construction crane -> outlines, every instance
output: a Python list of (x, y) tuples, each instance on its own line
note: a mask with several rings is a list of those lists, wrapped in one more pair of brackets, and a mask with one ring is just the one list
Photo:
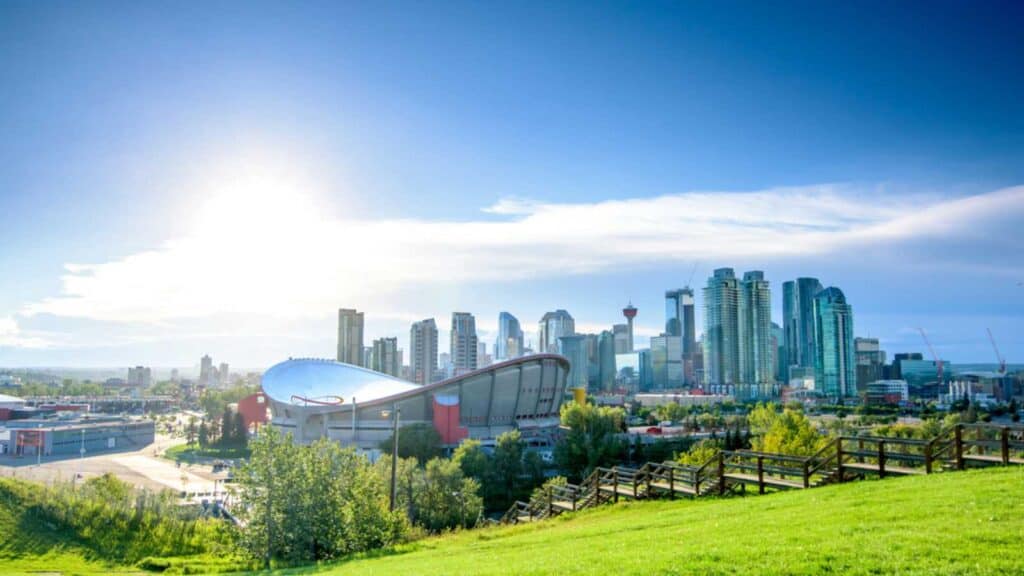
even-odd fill
[(987, 328), (988, 335), (994, 351), (998, 361), (999, 365), (998, 373), (1001, 375), (1005, 375), (1006, 371), (1006, 363), (1005, 359), (1001, 354), (998, 347), (991, 330)]
[(918, 328), (926, 345), (937, 367), (937, 381), (940, 386), (943, 382), (944, 365), (935, 352), (923, 328)]

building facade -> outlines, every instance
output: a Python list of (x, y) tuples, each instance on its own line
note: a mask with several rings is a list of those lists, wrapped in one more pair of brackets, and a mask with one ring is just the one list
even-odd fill
[(365, 366), (364, 359), (364, 314), (354, 309), (343, 309), (338, 310), (338, 324), (337, 361), (359, 366)]
[(401, 371), (402, 361), (397, 343), (397, 338), (393, 337), (386, 337), (374, 340), (373, 343), (369, 367), (373, 370), (393, 376), (398, 377)]
[(559, 346), (558, 339), (563, 336), (571, 335), (576, 333), (574, 319), (567, 311), (560, 309), (553, 312), (545, 313), (539, 323), (538, 332), (539, 339), (537, 351), (541, 353), (557, 353)]
[(775, 380), (772, 362), (773, 353), (771, 345), (771, 297), (769, 285), (761, 271), (750, 271), (745, 273), (739, 285), (738, 314), (739, 360), (739, 381), (740, 387), (737, 391), (737, 396), (742, 399), (761, 399), (773, 396), (773, 388)]
[(475, 318), (472, 314), (464, 312), (453, 312), (451, 320), (450, 341), (450, 355), (454, 375), (461, 375), (477, 369), (478, 341), (475, 324)]
[(841, 290), (835, 287), (830, 287), (816, 294), (814, 301), (815, 329), (815, 390), (831, 398), (851, 397), (856, 395), (856, 360), (854, 348), (853, 323), (852, 309)]
[(438, 355), (438, 332), (434, 318), (430, 318), (413, 323), (410, 332), (410, 370), (413, 381), (422, 385), (429, 384), (434, 381), (437, 369)]
[(803, 277), (793, 281), (788, 281), (783, 284), (783, 319), (784, 345), (787, 356), (784, 361), (786, 366), (785, 373), (786, 382), (793, 377), (792, 367), (804, 368), (813, 371), (816, 359), (814, 348), (814, 298), (824, 288), (817, 278)]
[(666, 303), (666, 322), (665, 335), (682, 337), (683, 380), (686, 385), (692, 385), (696, 382), (695, 373), (696, 338), (695, 323), (695, 303), (693, 290), (688, 287), (680, 289), (667, 291), (665, 295)]
[(499, 314), (498, 331), (498, 337), (494, 349), (494, 357), (495, 361), (502, 361), (512, 359), (523, 355), (524, 345), (524, 336), (519, 322), (517, 318), (508, 312), (502, 312)]
[(732, 268), (721, 268), (714, 271), (703, 291), (705, 311), (705, 328), (703, 346), (704, 382), (714, 393), (734, 386), (740, 378), (738, 321), (739, 317), (739, 285)]

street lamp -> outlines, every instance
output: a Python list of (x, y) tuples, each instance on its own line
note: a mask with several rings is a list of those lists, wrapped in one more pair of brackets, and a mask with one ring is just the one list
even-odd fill
[[(399, 431), (400, 409), (396, 407), (394, 410), (393, 425), (393, 439), (392, 454), (391, 473), (390, 496), (390, 501), (389, 510), (393, 512), (396, 504), (397, 490), (397, 472), (398, 450)], [(389, 411), (386, 410), (381, 412), (385, 418), (389, 416)]]

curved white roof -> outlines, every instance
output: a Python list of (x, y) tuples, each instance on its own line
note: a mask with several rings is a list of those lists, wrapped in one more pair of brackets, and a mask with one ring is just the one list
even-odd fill
[(421, 388), (419, 386), (388, 375), (352, 365), (325, 359), (290, 359), (273, 366), (262, 375), (262, 391), (276, 401), (303, 406), (309, 405), (338, 404), (343, 398), (343, 405), (351, 405), (353, 396), (359, 404)]

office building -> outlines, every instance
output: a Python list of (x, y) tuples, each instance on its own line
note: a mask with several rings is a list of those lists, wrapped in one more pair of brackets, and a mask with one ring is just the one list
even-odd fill
[(788, 281), (783, 284), (783, 318), (784, 346), (787, 356), (785, 360), (785, 380), (793, 379), (792, 367), (797, 367), (814, 369), (816, 356), (814, 352), (814, 298), (823, 288), (818, 279), (805, 277), (792, 281)]
[(628, 328), (626, 324), (615, 324), (612, 328), (614, 345), (616, 354), (625, 354), (629, 352), (629, 347)]
[(772, 321), (771, 328), (771, 338), (770, 349), (773, 353), (772, 368), (775, 375), (775, 379), (777, 383), (786, 383), (785, 368), (785, 363), (786, 353), (784, 343), (785, 341), (782, 327)]
[(681, 389), (683, 385), (682, 337), (669, 335), (664, 333), (659, 336), (650, 338), (650, 354), (652, 370), (652, 390), (658, 390)]
[(695, 374), (695, 358), (697, 351), (695, 324), (694, 293), (690, 287), (667, 291), (665, 295), (666, 303), (666, 325), (665, 334), (672, 336), (680, 336), (682, 340), (684, 383), (692, 386), (697, 382)]
[(744, 274), (743, 279), (739, 284), (738, 306), (739, 372), (739, 388), (736, 396), (741, 399), (765, 399), (773, 396), (774, 374), (772, 359), (774, 352), (771, 346), (771, 306), (769, 285), (761, 271), (749, 271)]
[(703, 290), (705, 313), (705, 326), (703, 346), (704, 381), (713, 393), (728, 393), (740, 379), (738, 317), (739, 309), (739, 285), (732, 268), (721, 268), (714, 271)]
[(208, 355), (205, 355), (201, 358), (200, 367), (199, 386), (209, 387), (216, 383), (218, 376), (213, 366), (212, 358)]
[(477, 347), (477, 369), (489, 366), (493, 363), (493, 359), (491, 355), (487, 353), (486, 344), (485, 342), (479, 341)]
[(541, 353), (557, 353), (559, 349), (559, 344), (558, 339), (563, 336), (571, 335), (576, 333), (574, 319), (567, 311), (560, 309), (553, 312), (545, 313), (539, 323), (539, 336), (538, 351)]
[(413, 323), (410, 332), (410, 369), (413, 381), (422, 385), (430, 384), (434, 381), (438, 357), (438, 332), (434, 319), (430, 318)]
[(467, 373), (477, 368), (478, 341), (475, 324), (475, 318), (472, 314), (463, 312), (454, 312), (451, 318), (450, 341), (450, 354), (455, 376)]
[(869, 383), (884, 379), (885, 352), (880, 349), (879, 339), (873, 338), (855, 337), (854, 342), (856, 365), (856, 379), (858, 392), (866, 391)]
[(387, 337), (374, 340), (371, 350), (371, 354), (369, 367), (375, 371), (397, 377), (400, 375), (401, 363), (400, 352), (397, 345), (397, 338), (393, 337)]
[(136, 367), (128, 369), (127, 385), (131, 387), (148, 388), (152, 385), (151, 369), (149, 367), (137, 366)]
[(611, 331), (605, 330), (598, 337), (598, 350), (599, 364), (597, 390), (604, 392), (610, 392), (615, 388), (616, 368), (615, 360), (616, 354), (614, 339), (614, 335)]
[(498, 338), (495, 344), (494, 351), (494, 360), (501, 361), (516, 358), (523, 355), (524, 347), (524, 336), (519, 322), (517, 318), (511, 314), (503, 311), (499, 314), (498, 333)]
[(579, 334), (560, 336), (558, 340), (558, 353), (569, 361), (569, 369), (567, 383), (567, 388), (586, 388), (588, 383), (588, 355), (586, 347), (586, 336)]
[(353, 309), (338, 309), (338, 325), (337, 358), (339, 362), (360, 366), (365, 366), (364, 359), (364, 314)]
[(219, 366), (218, 375), (218, 379), (221, 386), (226, 386), (230, 383), (229, 368), (228, 363), (221, 363)]
[(835, 287), (830, 287), (815, 295), (813, 308), (815, 317), (814, 346), (816, 356), (815, 369), (815, 390), (831, 398), (851, 397), (856, 395), (856, 360), (854, 346), (852, 309), (841, 290)]

